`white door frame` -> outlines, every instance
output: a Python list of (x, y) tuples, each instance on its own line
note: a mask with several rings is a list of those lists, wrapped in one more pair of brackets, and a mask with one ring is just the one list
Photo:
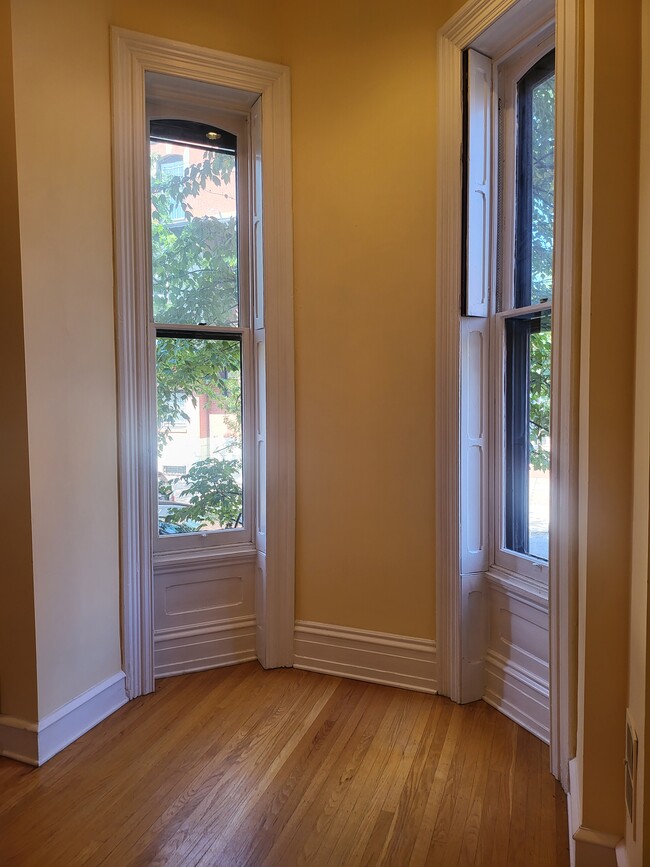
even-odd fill
[(256, 609), (258, 658), (266, 668), (293, 664), (295, 531), (295, 458), (290, 105), (289, 70), (285, 67), (112, 27), (113, 132), (118, 391), (123, 664), (128, 694), (131, 698), (154, 690), (153, 627), (153, 557), (151, 533), (156, 506), (152, 495), (148, 415), (152, 400), (146, 370), (147, 347), (146, 328), (141, 328), (148, 290), (148, 248), (146, 231), (147, 183), (143, 144), (147, 140), (145, 104), (145, 72), (155, 72), (233, 89), (258, 96), (261, 110), (262, 195), (264, 214), (262, 224), (263, 256), (258, 254), (258, 277), (263, 283), (264, 317), (262, 331), (265, 387), (261, 393), (266, 428), (264, 437), (266, 484), (260, 496), (266, 496), (266, 525), (254, 527), (257, 552)]
[[(556, 0), (556, 209), (554, 271), (555, 285), (561, 288), (554, 299), (551, 439), (553, 443), (551, 521), (552, 531), (549, 557), (551, 770), (568, 789), (568, 763), (575, 753), (577, 660), (577, 483), (580, 245), (580, 81), (580, 0)], [(439, 691), (457, 701), (461, 699), (460, 470), (460, 298), (462, 251), (462, 52), (496, 20), (515, 5), (517, 0), (470, 0), (438, 33), (439, 106), (438, 111), (437, 309), (436, 326), (436, 486), (437, 490), (436, 547), (436, 605)]]

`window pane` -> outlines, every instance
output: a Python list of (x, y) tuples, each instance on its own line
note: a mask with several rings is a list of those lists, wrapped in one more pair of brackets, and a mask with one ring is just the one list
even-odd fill
[[(157, 166), (158, 176), (162, 186), (167, 185), (170, 180), (177, 180), (182, 178), (184, 173), (184, 167), (182, 154), (170, 154), (160, 158)], [(173, 201), (170, 206), (169, 213), (169, 225), (180, 223), (184, 220), (184, 213), (181, 204), (177, 201)]]
[(242, 424), (241, 401), (241, 345), (239, 339), (202, 339), (180, 335), (156, 337), (156, 356), (158, 432), (158, 513), (160, 535), (216, 531), (242, 526)]
[(542, 313), (506, 319), (506, 376), (505, 381), (506, 403), (505, 428), (505, 548), (517, 552), (548, 560), (549, 518), (550, 407), (551, 315), (549, 310)]
[(532, 209), (531, 256), (531, 303), (535, 304), (547, 300), (551, 300), (553, 288), (552, 278), (553, 252), (554, 194), (554, 112), (555, 76), (554, 74), (533, 88), (532, 97)]
[(207, 150), (204, 146), (162, 140), (152, 137), (150, 144), (152, 237), (152, 278), (154, 320), (159, 323), (219, 326), (235, 326), (239, 325), (237, 230), (236, 157), (234, 151)]
[(520, 307), (552, 300), (553, 287), (554, 172), (555, 96), (554, 52), (550, 52), (533, 66), (517, 84), (517, 114), (518, 124), (517, 147), (516, 234), (515, 246), (515, 306)]

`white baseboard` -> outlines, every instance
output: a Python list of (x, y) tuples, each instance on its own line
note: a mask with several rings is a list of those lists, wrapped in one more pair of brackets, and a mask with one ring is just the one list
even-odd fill
[(36, 723), (0, 715), (0, 754), (36, 766), (40, 766), (103, 720), (127, 702), (124, 673), (120, 672), (96, 685)]
[(549, 691), (548, 685), (533, 673), (512, 662), (493, 650), (488, 650), (485, 662), (485, 693), (483, 697), (485, 701), (548, 744), (550, 740)]
[(295, 652), (294, 667), (307, 670), (430, 693), (437, 693), (436, 656), (436, 646), (433, 640), (408, 637), (353, 628), (306, 621), (296, 621), (294, 646)]
[(38, 767), (38, 724), (6, 715), (0, 715), (0, 755)]
[(39, 764), (42, 764), (99, 723), (128, 701), (125, 689), (125, 673), (120, 671), (80, 695), (40, 721), (38, 726), (39, 746)]
[(617, 845), (615, 850), (616, 854), (616, 859), (617, 867), (630, 867), (625, 840), (621, 840)]
[(573, 758), (569, 763), (568, 819), (569, 823), (570, 857), (571, 867), (624, 867), (627, 863), (624, 841), (621, 837), (586, 827), (581, 824), (582, 819), (581, 796), (578, 775), (577, 759)]
[(580, 800), (580, 795), (578, 782), (577, 759), (573, 758), (569, 763), (569, 789), (567, 793), (568, 829), (569, 839), (570, 867), (575, 867), (575, 843), (574, 834), (580, 826), (580, 815), (581, 811)]
[(210, 624), (194, 627), (180, 627), (157, 630), (154, 637), (155, 678), (160, 678), (231, 665), (256, 659), (256, 618), (248, 616), (232, 619), (223, 623)]

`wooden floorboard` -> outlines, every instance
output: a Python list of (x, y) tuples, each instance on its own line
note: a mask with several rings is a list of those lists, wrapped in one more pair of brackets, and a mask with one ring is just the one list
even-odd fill
[(438, 865), (445, 867), (569, 867), (565, 796), (548, 770), (548, 747), (482, 702), (458, 707), (445, 698), (290, 669), (264, 671), (255, 662), (237, 666), (158, 681), (156, 694), (132, 701), (38, 770), (0, 757), (0, 865), (22, 867), (62, 865), (156, 865), (220, 867), (292, 867), (303, 864), (315, 867)]

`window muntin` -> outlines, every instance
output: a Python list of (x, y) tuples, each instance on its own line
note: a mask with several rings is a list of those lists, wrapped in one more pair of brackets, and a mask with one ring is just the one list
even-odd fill
[[(151, 310), (154, 344), (157, 414), (157, 545), (164, 549), (194, 547), (250, 538), (249, 498), (244, 496), (251, 463), (248, 426), (250, 335), (246, 281), (247, 233), (239, 230), (246, 185), (240, 181), (241, 136), (218, 127), (183, 119), (151, 119), (150, 124), (151, 199)], [(183, 154), (184, 172), (160, 172), (159, 166)]]

